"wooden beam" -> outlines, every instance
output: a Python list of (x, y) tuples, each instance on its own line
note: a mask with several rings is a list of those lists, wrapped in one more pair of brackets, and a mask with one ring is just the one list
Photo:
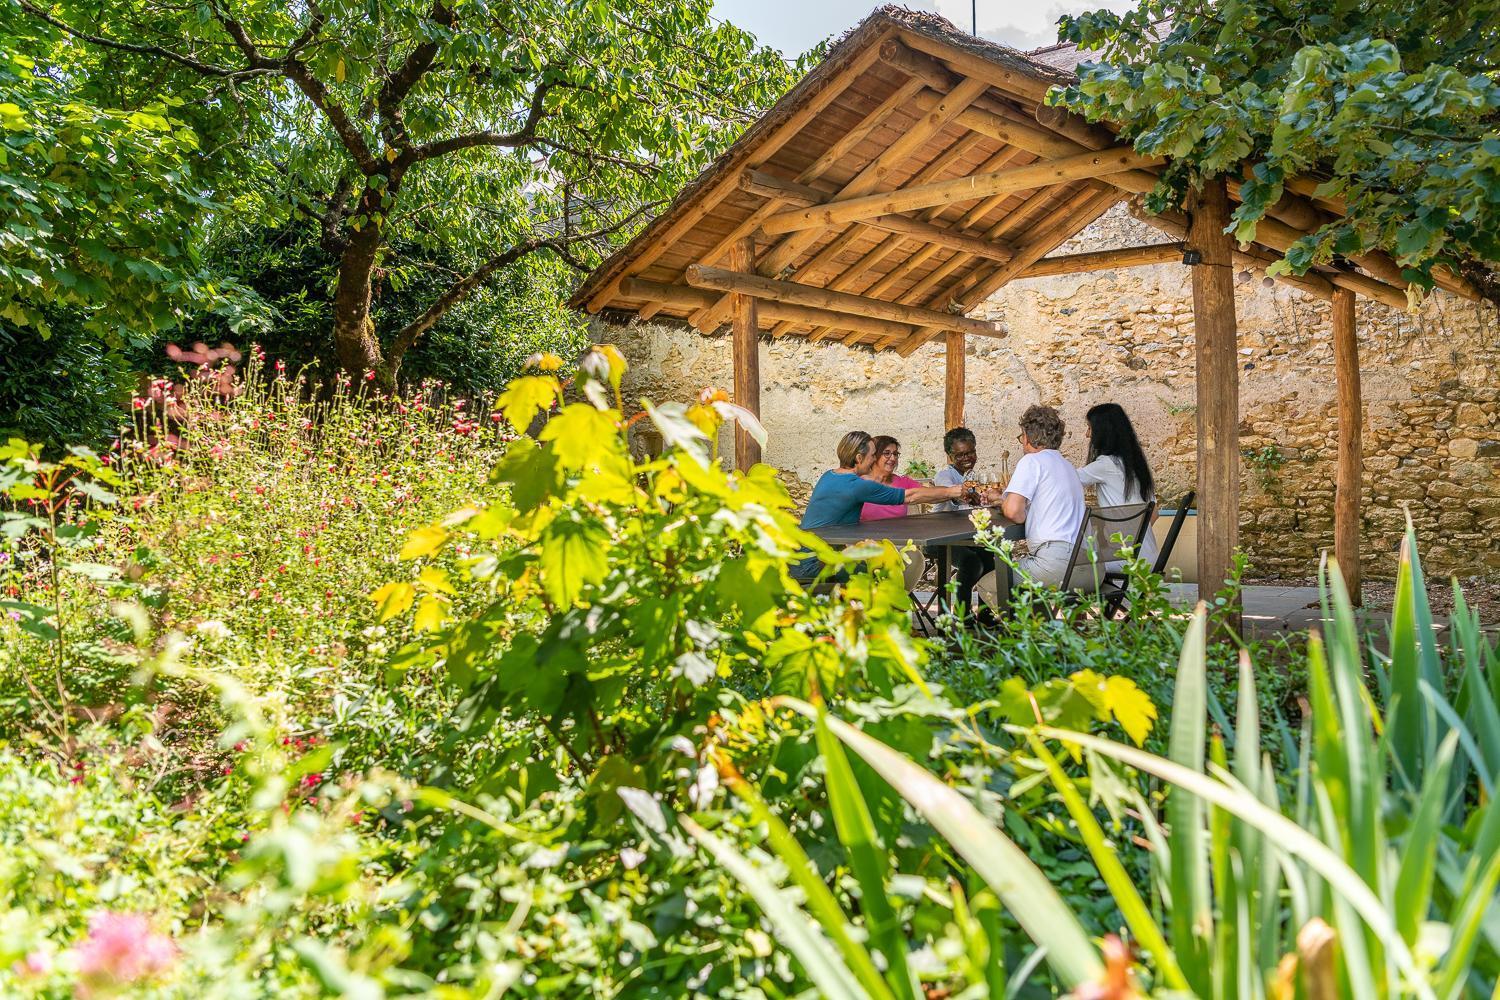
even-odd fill
[[(1095, 220), (1122, 196), (1114, 189), (1084, 191), (1021, 246), (1013, 260), (986, 273), (975, 270), (951, 287), (938, 292), (933, 301), (954, 302), (966, 309), (974, 308), (986, 300), (1023, 270), (1056, 248)], [(901, 356), (908, 357), (940, 331), (933, 327), (923, 327), (896, 348)]]
[[(1233, 268), (1233, 240), (1224, 230), (1230, 225), (1230, 203), (1223, 177), (1205, 181), (1202, 190), (1190, 194), (1191, 225), (1188, 243), (1201, 254), (1201, 263), (1191, 268), (1196, 350), (1198, 520), (1197, 525), (1199, 599), (1210, 599), (1229, 579), (1238, 542), (1240, 479), (1237, 330)], [(1238, 629), (1237, 613), (1231, 623)]]
[[(898, 235), (892, 235), (860, 259), (847, 267), (826, 286), (838, 290), (851, 290), (860, 277), (879, 265), (890, 256), (899, 252), (906, 240)], [(878, 278), (861, 293), (878, 298), (904, 273), (936, 255), (940, 248), (925, 242), (892, 266), (885, 276)], [(946, 154), (912, 178), (911, 183), (922, 183), (935, 178), (951, 164)], [(991, 156), (979, 169), (981, 173), (997, 169), (1011, 160), (1019, 151), (1007, 148)], [(949, 149), (967, 150), (982, 140), (981, 136), (969, 132)], [(920, 213), (918, 219), (929, 223), (940, 217), (945, 207), (939, 206)], [(830, 328), (820, 328), (813, 331), (809, 339), (815, 342), (837, 333)], [(952, 223), (951, 228), (965, 230), (969, 228), (969, 217), (967, 212), (964, 217)], [(988, 240), (990, 234), (986, 233), (980, 237)], [(806, 267), (800, 273), (807, 274)]]
[[(898, 110), (903, 110), (911, 103), (924, 107), (935, 105), (941, 96), (926, 91), (922, 82), (909, 80), (865, 116), (858, 125), (839, 139), (815, 161), (797, 175), (797, 182), (807, 183), (818, 179)], [(772, 201), (758, 209), (738, 225), (696, 262), (714, 265), (728, 254), (738, 240), (757, 231), (762, 220), (787, 206), (782, 202)], [(722, 320), (722, 313), (711, 322), (715, 328)], [(641, 313), (642, 318), (650, 318), (650, 309)]]
[[(1013, 248), (987, 241), (978, 236), (900, 215), (887, 215), (863, 220), (863, 225), (878, 230), (897, 234), (941, 247), (968, 252), (981, 257), (1002, 261), (1009, 260), (1013, 254)], [(821, 205), (832, 201), (832, 193), (776, 177), (761, 171), (746, 171), (741, 177), (741, 189), (761, 197), (778, 199), (787, 204), (807, 206)]]
[(844, 200), (818, 207), (778, 213), (762, 222), (762, 230), (774, 234), (830, 227), (873, 217), (939, 205), (977, 200), (995, 195), (1051, 186), (1076, 180), (1089, 179), (1163, 162), (1160, 157), (1142, 156), (1126, 146), (1110, 150), (1085, 152), (1071, 156), (983, 174), (907, 187), (895, 191)]
[[(793, 324), (798, 327), (811, 328), (832, 325), (864, 335), (905, 337), (912, 332), (913, 326), (885, 320), (862, 317), (763, 299), (758, 303), (758, 319)], [(639, 300), (680, 308), (701, 309), (712, 305), (721, 297), (711, 290), (655, 282), (628, 276), (622, 281), (620, 294), (624, 299)]]
[[(1137, 219), (1169, 235), (1185, 241), (1188, 237), (1189, 225), (1187, 215), (1174, 211), (1154, 215), (1145, 210), (1143, 200), (1138, 196), (1129, 200), (1129, 210)], [(1326, 301), (1332, 298), (1334, 286), (1314, 271), (1301, 276), (1289, 274), (1275, 276), (1274, 280)], [(1280, 259), (1279, 255), (1258, 246), (1253, 246), (1244, 251), (1236, 250), (1233, 256), (1234, 265), (1264, 276), (1269, 265)]]
[(1362, 572), (1360, 552), (1360, 506), (1362, 486), (1362, 414), (1359, 360), (1355, 316), (1355, 297), (1353, 292), (1340, 288), (1333, 295), (1332, 326), (1337, 396), (1338, 451), (1335, 500), (1334, 551), (1338, 566), (1353, 603), (1357, 606), (1362, 603)]
[[(732, 338), (734, 398), (736, 404), (760, 417), (760, 386), (757, 301), (752, 295), (734, 295)], [(740, 472), (747, 471), (762, 459), (760, 444), (737, 422), (735, 428), (735, 463)], [(731, 255), (731, 270), (742, 273), (752, 272), (755, 256), (755, 244), (753, 236), (746, 236), (738, 243)]]
[[(1032, 195), (1014, 210), (1000, 219), (984, 234), (986, 238), (997, 239), (1027, 223), (1032, 214), (1051, 205), (1055, 207), (1055, 192), (1050, 188)], [(901, 301), (919, 302), (949, 276), (973, 260), (968, 255), (960, 254), (937, 266), (901, 296)], [(879, 296), (914, 271), (930, 257), (921, 251), (898, 265), (868, 289), (864, 293)], [(960, 221), (973, 221), (982, 210), (987, 213), (993, 202), (987, 201), (967, 211)], [(1075, 200), (1092, 196), (1093, 191), (1085, 191), (1075, 195)], [(892, 341), (882, 341), (880, 346), (903, 342), (899, 339)]]
[(963, 316), (805, 285), (692, 264), (687, 270), (686, 278), (690, 285), (726, 293), (745, 294), (787, 303), (910, 324), (918, 324), (990, 337), (1005, 336), (997, 324), (970, 319)]
[[(956, 74), (981, 81), (1007, 94), (1033, 102), (1041, 102), (1052, 87), (1065, 85), (1070, 82), (1071, 74), (1056, 73), (1055, 78), (1045, 79), (1035, 64), (1019, 65), (1014, 68), (1007, 68), (984, 56), (952, 46), (948, 43), (919, 32), (902, 29), (898, 33), (903, 42), (910, 47), (941, 60)], [(1026, 63), (1023, 57), (1018, 59), (1018, 63)]]
[(1089, 252), (1040, 259), (1015, 276), (1019, 279), (1069, 274), (1170, 263), (1180, 263), (1184, 248), (1180, 242)]
[[(834, 72), (806, 102), (765, 137), (759, 139), (753, 153), (746, 158), (741, 166), (756, 167), (767, 161), (787, 142), (802, 131), (805, 125), (816, 118), (861, 74), (878, 60), (879, 47), (873, 45), (854, 54), (848, 64)], [(737, 176), (731, 173), (716, 181), (699, 201), (696, 210), (686, 212), (637, 254), (618, 276), (596, 292), (586, 304), (587, 312), (596, 313), (617, 294), (621, 277), (642, 271), (693, 228), (706, 213), (736, 188)]]
[(961, 332), (949, 331), (946, 335), (945, 380), (945, 431), (964, 425), (966, 377), (965, 373), (966, 355), (966, 338)]
[[(851, 198), (865, 195), (882, 185), (890, 171), (899, 167), (909, 156), (942, 130), (986, 88), (982, 83), (966, 81), (941, 98), (938, 103), (847, 183), (839, 193), (838, 198)], [(820, 232), (800, 232), (791, 235), (764, 254), (757, 264), (756, 272), (768, 276), (778, 275), (820, 237)], [(695, 325), (723, 322), (728, 304), (727, 296), (703, 315), (694, 317)], [(872, 58), (878, 57), (878, 50), (871, 50)]]
[[(1360, 293), (1395, 308), (1404, 310), (1409, 306), (1405, 290), (1371, 277), (1350, 271), (1329, 270), (1319, 272), (1336, 286)], [(1305, 234), (1276, 219), (1264, 218), (1257, 223), (1255, 241), (1284, 254), (1298, 240), (1302, 238)]]

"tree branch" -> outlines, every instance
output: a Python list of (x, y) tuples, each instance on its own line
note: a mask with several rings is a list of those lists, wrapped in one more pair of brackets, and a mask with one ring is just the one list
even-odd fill
[(412, 155), (413, 159), (418, 162), (439, 157), (462, 149), (478, 147), (503, 147), (512, 148), (537, 142), (536, 130), (544, 114), (545, 97), (548, 91), (559, 84), (555, 82), (545, 82), (537, 85), (532, 94), (526, 119), (517, 130), (509, 133), (499, 133), (491, 131), (481, 131), (424, 144), (415, 148)]
[(364, 137), (345, 109), (329, 93), (325, 84), (294, 56), (290, 56), (282, 62), (283, 72), (325, 116), (346, 149), (366, 176), (379, 172), (380, 166)]
[(568, 236), (534, 237), (517, 244), (490, 258), (474, 271), (452, 283), (422, 314), (398, 331), (386, 353), (386, 364), (394, 368), (420, 336), (432, 328), (451, 309), (497, 272), (542, 249), (549, 249), (557, 253), (572, 266), (579, 267), (569, 248), (619, 231), (662, 204), (658, 201), (645, 203), (626, 216), (608, 225), (586, 233), (578, 233)]
[(19, 6), (28, 14), (51, 25), (71, 37), (108, 49), (140, 55), (146, 55), (169, 60), (205, 76), (233, 78), (267, 75), (280, 72), (280, 68), (273, 63), (265, 62), (244, 67), (227, 67), (205, 62), (171, 49), (155, 45), (128, 43), (81, 31), (50, 15), (27, 0), (20, 0)]

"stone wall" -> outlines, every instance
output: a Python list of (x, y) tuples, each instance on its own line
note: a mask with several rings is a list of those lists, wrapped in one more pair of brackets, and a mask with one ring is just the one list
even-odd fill
[[(1365, 422), (1363, 542), (1367, 575), (1389, 577), (1407, 510), (1417, 526), (1429, 572), (1500, 579), (1500, 322), (1494, 310), (1438, 294), (1412, 315), (1359, 299), (1358, 313)], [(1017, 417), (1033, 401), (1058, 406), (1070, 427), (1062, 451), (1077, 463), (1084, 457), (1083, 412), (1095, 402), (1113, 400), (1126, 406), (1142, 437), (1166, 501), (1193, 484), (1195, 443), (1194, 338), (1188, 268), (1172, 264), (1021, 281), (1005, 288), (979, 314), (1004, 324), (1006, 339), (968, 338), (966, 423), (979, 436), (981, 469), (1015, 463)], [(1336, 444), (1335, 393), (1328, 304), (1242, 273), (1238, 309), (1241, 365), (1242, 541), (1258, 576), (1309, 576), (1323, 547), (1331, 546)], [(935, 343), (910, 357), (787, 339), (762, 344), (762, 412), (770, 437), (765, 459), (781, 468), (799, 499), (832, 460), (835, 443), (850, 428), (893, 434), (903, 442), (904, 458), (942, 464), (943, 348)], [(732, 386), (729, 340), (657, 324), (597, 325), (595, 336), (619, 345), (631, 363), (627, 398), (686, 399), (705, 385)], [(1159, 234), (1116, 209), (1059, 253), (1162, 241)]]

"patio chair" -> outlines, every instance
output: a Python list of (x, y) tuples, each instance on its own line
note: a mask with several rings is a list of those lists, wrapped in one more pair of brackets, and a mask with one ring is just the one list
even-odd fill
[[(1065, 600), (1076, 600), (1076, 594), (1093, 591), (1100, 596), (1106, 616), (1113, 616), (1124, 596), (1124, 587), (1111, 583), (1112, 572), (1107, 565), (1123, 558), (1122, 549), (1138, 545), (1140, 539), (1149, 528), (1151, 515), (1155, 508), (1155, 501), (1143, 503), (1086, 508), (1085, 517), (1075, 541), (1068, 566), (1060, 585)], [(1119, 543), (1114, 542), (1116, 535), (1121, 539)]]
[[(1154, 575), (1163, 576), (1176, 543), (1189, 513), (1196, 499), (1195, 491), (1190, 490), (1176, 502), (1172, 519), (1151, 569)], [(1128, 590), (1129, 578), (1122, 572), (1108, 572), (1104, 580), (1106, 611), (1108, 617), (1116, 617), (1128, 607), (1129, 597)]]

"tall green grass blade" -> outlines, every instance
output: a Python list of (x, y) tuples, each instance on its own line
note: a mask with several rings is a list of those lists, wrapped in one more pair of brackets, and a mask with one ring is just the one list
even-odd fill
[(1457, 1000), (1462, 994), (1477, 946), (1482, 923), (1489, 909), (1495, 902), (1496, 889), (1500, 884), (1500, 854), (1492, 854), (1478, 880), (1464, 896), (1458, 918), (1453, 925), (1453, 934), (1448, 951), (1443, 960), (1438, 992), (1445, 1000)]
[(776, 932), (778, 942), (792, 952), (823, 996), (843, 1000), (866, 1000), (865, 994), (854, 985), (856, 979), (826, 938), (822, 936), (810, 920), (789, 901), (783, 891), (737, 850), (687, 817), (679, 816), (678, 821), (685, 831), (703, 846), (708, 854), (740, 882), (760, 906)]
[(1291, 856), (1299, 858), (1343, 898), (1390, 951), (1400, 970), (1412, 980), (1414, 992), (1425, 1000), (1434, 999), (1389, 912), (1375, 893), (1328, 845), (1244, 791), (1151, 753), (1086, 734), (1043, 725), (1034, 730), (1044, 736), (1088, 748), (1167, 782), (1225, 810), (1256, 827)]
[(1408, 776), (1418, 773), (1422, 741), (1421, 703), (1418, 691), (1418, 682), (1421, 675), (1413, 576), (1413, 545), (1409, 535), (1402, 545), (1392, 612), (1389, 673), (1391, 689), (1388, 696), (1387, 723), (1398, 765)]
[(1190, 988), (1174, 954), (1118, 856), (1077, 787), (1042, 741), (1034, 736), (1029, 736), (1030, 745), (1049, 773), (1079, 831), (1084, 843), (1136, 941), (1151, 955), (1162, 978), (1171, 989), (1186, 991)]
[(922, 992), (910, 969), (907, 958), (907, 944), (900, 920), (887, 892), (887, 883), (891, 870), (890, 859), (876, 832), (873, 819), (842, 747), (827, 725), (826, 710), (819, 704), (816, 722), (816, 741), (825, 763), (827, 788), (835, 827), (861, 890), (861, 899), (871, 940), (884, 956), (887, 964), (887, 980), (896, 996), (915, 998)]
[[(991, 887), (1030, 938), (1046, 950), (1046, 959), (1065, 987), (1071, 989), (1100, 975), (1103, 963), (1082, 925), (1039, 868), (1009, 839), (980, 814), (962, 795), (898, 752), (837, 718), (828, 717), (826, 724), (831, 731), (900, 793), (954, 848)], [(812, 721), (818, 720), (817, 710), (801, 700), (785, 696), (774, 699), (773, 705), (790, 708)]]
[(1404, 841), (1394, 893), (1396, 920), (1404, 939), (1410, 945), (1415, 946), (1420, 927), (1430, 908), (1437, 846), (1441, 831), (1450, 772), (1459, 737), (1456, 731), (1450, 733), (1441, 745), (1437, 759), (1427, 773), (1421, 797)]
[(855, 939), (854, 930), (833, 894), (819, 876), (814, 864), (782, 821), (774, 814), (756, 789), (736, 773), (725, 777), (725, 784), (749, 809), (753, 819), (766, 827), (770, 846), (786, 866), (792, 880), (804, 893), (807, 908), (839, 951), (866, 993), (876, 1000), (893, 1000), (893, 994), (865, 948)]
[[(1169, 795), (1165, 806), (1171, 846), (1170, 879), (1172, 905), (1170, 917), (1172, 938), (1196, 991), (1203, 995), (1211, 989), (1210, 964), (1207, 959), (1213, 928), (1203, 801), (1195, 796)], [(1179, 766), (1202, 774), (1206, 749), (1206, 656), (1205, 649), (1206, 607), (1200, 601), (1185, 635), (1175, 683), (1168, 755)]]

